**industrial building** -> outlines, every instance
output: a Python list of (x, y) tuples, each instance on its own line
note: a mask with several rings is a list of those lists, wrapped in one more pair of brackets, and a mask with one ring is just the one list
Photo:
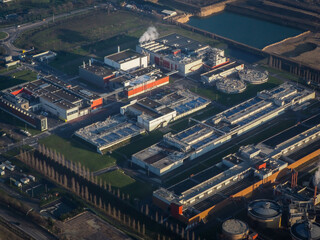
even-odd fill
[(145, 55), (134, 51), (130, 49), (128, 49), (121, 51), (118, 48), (118, 52), (107, 56), (105, 56), (104, 61), (105, 64), (117, 70), (121, 70), (125, 71), (137, 69), (142, 68), (146, 68), (148, 65), (148, 57)]
[(157, 128), (166, 126), (169, 122), (173, 120), (176, 115), (176, 111), (163, 105), (156, 102), (148, 98), (143, 98), (143, 99), (131, 101), (131, 103), (121, 108), (121, 114), (129, 113), (133, 114), (137, 117), (137, 121), (138, 125), (144, 128), (149, 131), (151, 131)]
[(131, 98), (136, 96), (169, 83), (169, 77), (156, 68), (151, 66), (146, 67), (138, 69), (134, 71), (130, 72), (123, 72), (117, 77), (113, 78), (108, 81), (108, 86), (112, 89), (116, 89), (123, 88), (125, 96), (128, 98)]
[(209, 71), (202, 74), (201, 75), (201, 81), (205, 84), (210, 84), (216, 81), (224, 78), (234, 73), (235, 73), (244, 69), (244, 64), (240, 64), (236, 62), (232, 62), (228, 63), (219, 67), (217, 67)]
[[(32, 127), (41, 130), (39, 131), (44, 131), (48, 129), (47, 118), (41, 115), (34, 114), (34, 113), (24, 109), (20, 106), (19, 108), (19, 104), (16, 105), (12, 100), (11, 96), (7, 94), (2, 94), (2, 96), (0, 96), (0, 108), (4, 111), (24, 122)], [(10, 100), (7, 99), (8, 96)]]
[(166, 106), (175, 110), (177, 114), (176, 115), (174, 119), (175, 120), (184, 117), (202, 109), (208, 106), (211, 102), (210, 100), (200, 96), (188, 90), (183, 90), (175, 89), (169, 88), (171, 89), (165, 89), (165, 90), (151, 96), (149, 97), (151, 98), (155, 101)]
[[(163, 140), (160, 143), (132, 155), (132, 162), (159, 176), (164, 174), (183, 164), (183, 160), (187, 158), (192, 160), (249, 131), (282, 114), (286, 110), (303, 103), (311, 99), (315, 98), (315, 92), (286, 83), (272, 89), (259, 92), (257, 96), (237, 105), (202, 122), (192, 119), (190, 119), (197, 122), (197, 124), (176, 134), (168, 133), (163, 136)], [(171, 155), (171, 152), (165, 149), (175, 149), (174, 152), (179, 152), (179, 158), (175, 157), (176, 162), (172, 161), (166, 163), (166, 165), (156, 163)], [(165, 150), (157, 150), (162, 153), (162, 158), (150, 160), (150, 156), (149, 151), (154, 152), (153, 148), (160, 149), (162, 145)], [(163, 166), (166, 169), (156, 169), (155, 166), (159, 167)]]
[(175, 33), (169, 35), (156, 39), (156, 40), (144, 42), (136, 47), (137, 52), (149, 55), (150, 63), (155, 64), (167, 70), (174, 71), (178, 71), (179, 74), (183, 76), (187, 76), (193, 73), (202, 68), (203, 65), (206, 65), (206, 67), (213, 68), (227, 63), (228, 61), (224, 55), (224, 51), (220, 49), (210, 47), (210, 46), (191, 39)]
[(50, 51), (47, 51), (40, 53), (32, 56), (32, 59), (37, 61), (44, 62), (44, 61), (47, 62), (53, 60), (57, 55), (57, 53)]
[(104, 66), (90, 59), (88, 64), (87, 65), (84, 61), (83, 63), (79, 68), (79, 76), (86, 81), (100, 88), (104, 89), (108, 83), (109, 79), (113, 78), (116, 74), (116, 70), (111, 69)]
[(42, 110), (48, 112), (64, 121), (69, 121), (90, 113), (93, 110), (103, 105), (103, 99), (99, 96), (89, 91), (78, 86), (73, 86), (62, 81), (57, 78), (50, 76), (43, 78), (2, 91), (0, 99), (1, 101), (1, 109), (24, 121), (30, 125), (43, 131), (47, 129), (47, 119), (40, 115), (35, 114)]
[(146, 130), (151, 131), (157, 128), (165, 126), (170, 122), (190, 114), (206, 107), (211, 101), (188, 91), (182, 90), (177, 91), (171, 90), (164, 90), (154, 95), (149, 98), (145, 98), (138, 100), (133, 100), (127, 105), (120, 108), (121, 114), (125, 114), (128, 113), (137, 116), (137, 120), (138, 124), (146, 129)]
[[(320, 149), (302, 158), (297, 159), (291, 158), (298, 152), (312, 145), (319, 146), (320, 134), (320, 123), (318, 118), (316, 125), (307, 127), (310, 120), (300, 123), (307, 128), (302, 132), (297, 132), (293, 137), (291, 134), (293, 128), (287, 130), (282, 133), (282, 142), (274, 147), (268, 146), (264, 143), (253, 145), (244, 146), (240, 148), (238, 153), (231, 154), (223, 158), (221, 162), (168, 188), (160, 188), (153, 193), (153, 201), (159, 207), (170, 212), (172, 216), (190, 225), (196, 224), (209, 215), (226, 204), (229, 198), (245, 197), (250, 194), (261, 185), (271, 182), (275, 182), (277, 178), (287, 174), (289, 169), (294, 169), (300, 166), (313, 161), (315, 156), (320, 155)], [(274, 223), (278, 225), (279, 215), (267, 209), (264, 211), (270, 215), (263, 217), (269, 217), (276, 220)], [(257, 211), (252, 211), (252, 217), (261, 220), (263, 216), (258, 216)], [(258, 205), (263, 208), (268, 206), (273, 209), (273, 204), (259, 204)], [(257, 207), (255, 202), (250, 209)], [(275, 135), (273, 138), (277, 139), (280, 135)]]
[(121, 116), (116, 116), (108, 118), (104, 121), (98, 122), (82, 128), (75, 132), (75, 136), (76, 136), (96, 147), (98, 152), (102, 154), (102, 151), (110, 148), (131, 138), (140, 134), (144, 133), (145, 131), (144, 129), (139, 127), (135, 124), (131, 122), (125, 117), (120, 115)]

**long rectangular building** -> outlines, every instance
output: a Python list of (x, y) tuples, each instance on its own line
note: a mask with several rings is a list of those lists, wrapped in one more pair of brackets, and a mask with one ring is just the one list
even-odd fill
[(129, 113), (137, 116), (137, 120), (138, 124), (146, 129), (146, 130), (151, 131), (157, 128), (166, 126), (169, 122), (173, 121), (197, 111), (206, 107), (211, 101), (188, 91), (171, 89), (170, 90), (166, 89), (150, 97), (131, 101), (130, 104), (121, 107), (121, 114)]
[(76, 136), (96, 147), (98, 152), (102, 154), (104, 149), (106, 150), (133, 137), (146, 132), (143, 128), (138, 127), (135, 123), (130, 122), (126, 117), (122, 116), (115, 116), (104, 121), (100, 121), (80, 129), (75, 132), (75, 137)]
[(150, 66), (149, 67), (138, 69), (131, 72), (124, 72), (117, 77), (110, 79), (108, 85), (109, 83), (110, 88), (116, 89), (117, 88), (123, 88), (126, 97), (131, 98), (164, 85), (169, 84), (169, 77), (160, 71), (161, 70), (154, 67)]
[[(258, 93), (257, 96), (233, 107), (206, 120), (201, 122), (195, 120), (197, 124), (176, 134), (168, 133), (164, 135), (161, 145), (169, 146), (175, 149), (183, 155), (183, 159), (187, 158), (194, 159), (247, 132), (284, 113), (286, 110), (311, 99), (315, 98), (315, 92), (287, 83), (285, 83), (271, 90), (265, 90)], [(150, 169), (150, 171), (159, 176), (174, 169), (179, 164), (181, 165), (183, 161), (182, 159), (177, 159), (177, 163), (171, 163), (172, 168), (168, 165), (164, 169), (155, 170), (154, 166), (145, 161), (143, 152), (148, 152), (148, 148), (137, 153), (132, 156), (132, 161), (136, 164), (146, 169)]]
[[(9, 105), (12, 109), (15, 107), (21, 108), (31, 116), (42, 119), (40, 122), (41, 124), (30, 123), (30, 125), (35, 126), (41, 130), (47, 129), (47, 123), (44, 122), (43, 118), (36, 114), (38, 112), (42, 110), (48, 112), (64, 121), (69, 121), (90, 113), (94, 109), (101, 107), (103, 103), (103, 99), (99, 96), (79, 86), (73, 86), (53, 76), (48, 76), (25, 84), (19, 85), (9, 89), (4, 90), (2, 93), (3, 104), (5, 101), (11, 103), (8, 105), (3, 105), (3, 109), (7, 111)], [(18, 117), (15, 113), (14, 115)]]

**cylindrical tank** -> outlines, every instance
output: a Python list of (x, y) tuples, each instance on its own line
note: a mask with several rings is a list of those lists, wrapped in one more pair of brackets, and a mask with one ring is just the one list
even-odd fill
[(248, 226), (245, 222), (235, 219), (228, 219), (230, 220), (226, 220), (222, 225), (222, 231), (224, 238), (224, 239), (231, 240), (239, 240), (244, 239), (248, 236), (249, 230)]
[(249, 203), (248, 208), (248, 215), (251, 220), (253, 225), (258, 227), (267, 228), (279, 228), (281, 221), (282, 212), (281, 207), (277, 202), (271, 200), (263, 199), (259, 199), (261, 200), (256, 200)]
[(316, 240), (320, 239), (320, 225), (314, 222), (312, 223), (313, 222), (303, 221), (305, 222), (300, 222), (296, 223), (292, 226), (290, 230), (291, 234), (293, 240)]

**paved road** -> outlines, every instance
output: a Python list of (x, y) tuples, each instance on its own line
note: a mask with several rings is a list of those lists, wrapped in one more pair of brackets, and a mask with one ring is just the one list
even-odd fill
[(56, 240), (57, 238), (52, 235), (41, 228), (37, 225), (31, 222), (20, 215), (13, 210), (9, 208), (6, 208), (0, 205), (0, 216), (8, 222), (13, 224), (22, 231), (34, 238), (34, 239), (39, 240)]

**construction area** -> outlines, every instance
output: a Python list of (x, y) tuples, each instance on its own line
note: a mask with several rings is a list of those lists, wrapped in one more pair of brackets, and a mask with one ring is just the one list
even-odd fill
[[(166, 211), (170, 210), (172, 216), (191, 225), (196, 224), (221, 207), (231, 198), (238, 197), (244, 197), (250, 194), (262, 184), (273, 182), (280, 176), (288, 172), (283, 169), (292, 169), (308, 162), (314, 161), (313, 153), (311, 157), (305, 158), (292, 159), (291, 156), (311, 145), (318, 145), (320, 141), (320, 122), (317, 115), (311, 119), (303, 122), (299, 125), (284, 131), (281, 136), (277, 135), (268, 140), (269, 142), (281, 138), (281, 142), (274, 147), (268, 146), (264, 142), (256, 145), (241, 146), (237, 153), (231, 154), (226, 156), (217, 164), (168, 188), (160, 188), (153, 193), (154, 203)], [(300, 126), (304, 127), (304, 131), (297, 131), (297, 127)], [(310, 121), (317, 124), (311, 126)]]
[(160, 176), (182, 165), (185, 159), (189, 158), (191, 160), (195, 159), (212, 150), (259, 126), (284, 113), (288, 109), (292, 109), (310, 100), (315, 98), (315, 92), (287, 83), (285, 83), (273, 89), (259, 92), (257, 96), (222, 112), (201, 122), (193, 119), (197, 124), (176, 134), (168, 133), (164, 135), (161, 142), (132, 155), (132, 162), (155, 175)]

